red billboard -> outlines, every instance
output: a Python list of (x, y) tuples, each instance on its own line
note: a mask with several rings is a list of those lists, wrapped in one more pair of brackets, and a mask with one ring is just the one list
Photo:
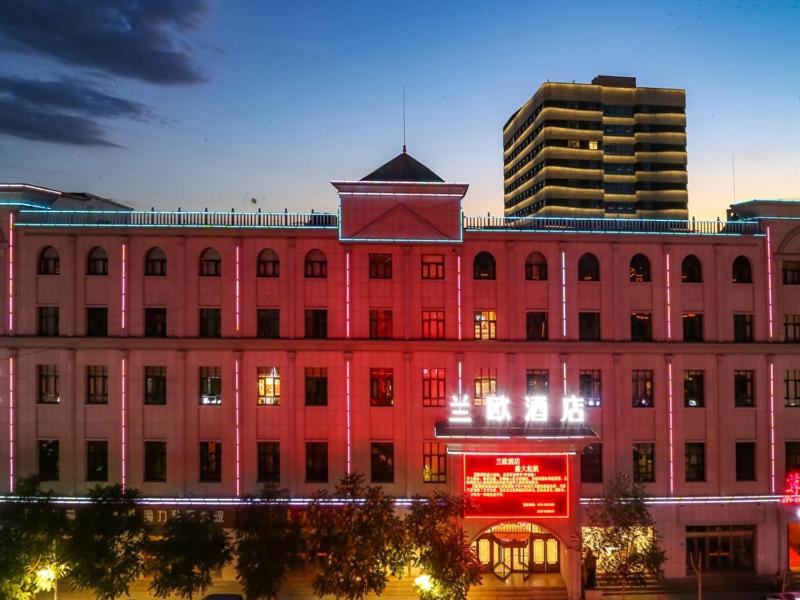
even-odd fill
[(525, 518), (567, 518), (569, 514), (569, 454), (474, 454), (464, 453), (463, 458), (463, 493), (470, 497), (473, 506), (465, 512), (465, 518), (504, 518), (508, 517)]

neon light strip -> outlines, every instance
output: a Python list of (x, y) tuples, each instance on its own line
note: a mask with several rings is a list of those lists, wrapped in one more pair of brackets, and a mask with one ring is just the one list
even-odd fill
[[(429, 238), (363, 238), (339, 237), (339, 242), (356, 243), (406, 243), (429, 244), (458, 244), (463, 243), (463, 232), (460, 237), (456, 238), (431, 239)], [(332, 226), (325, 228), (334, 228)]]
[(348, 249), (345, 253), (345, 268), (346, 272), (345, 287), (345, 314), (346, 334), (346, 338), (350, 340), (351, 334), (351, 258), (351, 254)]
[(772, 494), (776, 494), (776, 479), (775, 438), (775, 407), (774, 384), (774, 364), (770, 359), (769, 366), (769, 429), (770, 459), (770, 490)]
[(126, 358), (123, 357), (121, 361), (121, 392), (120, 396), (121, 400), (121, 428), (120, 432), (121, 436), (121, 486), (126, 489), (127, 476), (126, 467), (126, 438), (127, 434), (126, 409), (126, 380), (127, 376), (126, 371)]
[(470, 184), (455, 182), (424, 182), (392, 181), (384, 181), (372, 180), (368, 181), (360, 180), (356, 181), (346, 180), (337, 180), (330, 183), (334, 186), (348, 184), (362, 186), (379, 186), (389, 184), (396, 184), (404, 186), (408, 186), (410, 184), (414, 186), (423, 186), (427, 187), (444, 186), (467, 186)]
[(235, 247), (235, 329), (237, 333), (240, 331), (241, 321), (241, 304), (240, 263), (241, 246), (237, 243)]
[(767, 288), (768, 294), (768, 336), (770, 341), (773, 341), (774, 337), (773, 326), (773, 287), (772, 264), (772, 259), (770, 227), (766, 226), (766, 240), (767, 262), (767, 274), (768, 284)]
[(9, 461), (9, 492), (14, 493), (15, 474), (14, 435), (14, 413), (15, 409), (14, 400), (14, 358), (9, 356), (8, 363), (8, 417), (9, 423), (8, 442), (9, 453), (8, 457)]
[(442, 193), (420, 192), (362, 192), (356, 191), (354, 192), (339, 192), (339, 196), (385, 196), (392, 197), (399, 196), (404, 197), (413, 196), (440, 197), (455, 197), (459, 198), (463, 197), (463, 194), (457, 193)]
[(235, 362), (234, 394), (235, 402), (235, 490), (236, 496), (241, 496), (241, 442), (240, 399), (240, 359), (236, 357)]
[(671, 277), (670, 254), (666, 253), (665, 257), (666, 269), (666, 319), (667, 339), (672, 340), (672, 330), (671, 307)]
[(9, 232), (8, 255), (8, 331), (10, 335), (13, 332), (14, 328), (14, 243), (14, 214), (9, 212)]
[(668, 370), (668, 384), (667, 388), (668, 408), (668, 436), (669, 470), (669, 494), (674, 495), (674, 414), (673, 391), (673, 366), (670, 361), (667, 366)]
[(463, 361), (458, 360), (457, 364), (458, 384), (458, 394), (461, 398), (463, 394)]
[(127, 305), (127, 245), (123, 242), (121, 249), (121, 327), (123, 331), (126, 329), (127, 323), (126, 317)]
[(351, 359), (346, 359), (346, 432), (346, 472), (348, 475), (352, 473), (351, 457), (351, 449), (352, 445), (351, 440)]
[(566, 361), (562, 361), (562, 377), (563, 389), (563, 393), (566, 397), (567, 393), (567, 365)]
[(7, 184), (0, 184), (0, 190), (8, 190), (14, 192), (29, 191), (27, 190), (50, 193), (58, 196), (62, 195), (62, 192), (54, 189), (37, 186), (29, 184), (19, 183), (11, 183)]
[(561, 251), (561, 293), (562, 315), (562, 338), (566, 338), (567, 334), (567, 316), (566, 293), (566, 255), (565, 251)]
[[(456, 257), (457, 269), (457, 279), (456, 283), (457, 295), (457, 334), (458, 340), (462, 340), (462, 284), (461, 261), (461, 257), (460, 255)], [(461, 389), (459, 385), (459, 394), (461, 394)]]

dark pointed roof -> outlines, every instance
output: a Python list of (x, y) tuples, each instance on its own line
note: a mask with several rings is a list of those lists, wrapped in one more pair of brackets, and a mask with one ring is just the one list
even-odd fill
[(441, 182), (445, 181), (427, 167), (409, 155), (404, 150), (403, 152), (371, 173), (362, 178), (361, 181), (407, 182)]

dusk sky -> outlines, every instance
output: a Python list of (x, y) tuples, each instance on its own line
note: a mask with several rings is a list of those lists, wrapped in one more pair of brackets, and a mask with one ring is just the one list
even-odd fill
[(470, 183), (464, 212), (502, 214), (502, 124), (545, 81), (589, 82), (597, 74), (636, 76), (640, 86), (686, 88), (690, 214), (702, 219), (721, 216), (734, 197), (732, 159), (735, 155), (735, 199), (800, 198), (800, 0), (753, 2), (383, 2), (206, 2), (202, 0), (112, 0), (100, 3), (57, 0), (5, 0), (0, 15), (0, 181), (31, 183), (68, 191), (85, 191), (138, 207), (238, 210), (336, 210), (336, 196), (330, 180), (358, 179), (399, 153), (402, 145), (402, 89), (406, 88), (408, 152), (446, 180)]

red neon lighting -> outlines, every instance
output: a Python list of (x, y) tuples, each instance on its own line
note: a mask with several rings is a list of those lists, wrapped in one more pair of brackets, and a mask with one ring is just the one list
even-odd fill
[(769, 340), (772, 341), (774, 336), (773, 333), (773, 300), (772, 277), (772, 263), (771, 240), (771, 236), (770, 227), (767, 225), (766, 232), (767, 269), (768, 311), (768, 328)]
[(350, 261), (351, 257), (349, 249), (345, 254), (346, 277), (345, 296), (345, 311), (346, 333), (346, 337), (348, 340), (351, 336), (351, 272)]
[(123, 243), (121, 249), (121, 327), (124, 331), (126, 327), (127, 294), (127, 245)]
[(673, 496), (674, 490), (674, 420), (673, 387), (673, 367), (671, 361), (668, 365), (668, 422), (669, 466), (669, 494)]
[(561, 293), (562, 315), (562, 337), (566, 339), (567, 333), (567, 311), (566, 288), (566, 255), (565, 251), (561, 251)]
[(769, 364), (769, 427), (770, 437), (769, 441), (770, 447), (770, 489), (772, 494), (776, 494), (776, 471), (775, 448), (775, 408), (774, 385), (774, 363), (770, 361)]
[(8, 438), (9, 446), (9, 494), (14, 492), (15, 467), (14, 444), (14, 361), (13, 357), (9, 357), (8, 362), (8, 393), (9, 403), (8, 407), (9, 425), (9, 434)]
[(669, 341), (672, 337), (671, 303), (671, 280), (670, 255), (668, 252), (665, 257), (666, 267), (666, 318), (667, 338)]
[(569, 454), (488, 454), (464, 453), (463, 458), (463, 493), (470, 497), (472, 506), (465, 511), (465, 518), (569, 518)]
[(241, 495), (241, 439), (240, 416), (240, 359), (235, 359), (235, 376), (234, 380), (235, 402), (235, 492), (237, 497)]
[(235, 329), (237, 333), (240, 331), (241, 321), (241, 297), (240, 274), (240, 258), (241, 248), (238, 243), (235, 247)]
[(458, 331), (457, 330), (458, 340), (462, 340), (462, 291), (461, 287), (462, 283), (461, 264), (461, 256), (456, 256), (457, 268), (457, 279), (456, 283), (457, 293), (457, 325)]
[(351, 474), (351, 402), (351, 361), (346, 359), (346, 471), (348, 475)]
[(126, 486), (126, 437), (127, 433), (126, 412), (126, 359), (122, 357), (121, 364), (121, 432), (121, 484), (124, 489)]
[(13, 222), (14, 216), (11, 212), (9, 215), (9, 232), (8, 255), (8, 330), (10, 334), (13, 330), (14, 326), (14, 305), (13, 301), (14, 295), (14, 249)]
[(789, 505), (796, 506), (800, 505), (800, 471), (788, 472), (786, 478), (786, 485), (783, 497), (781, 498), (780, 503), (784, 505)]

